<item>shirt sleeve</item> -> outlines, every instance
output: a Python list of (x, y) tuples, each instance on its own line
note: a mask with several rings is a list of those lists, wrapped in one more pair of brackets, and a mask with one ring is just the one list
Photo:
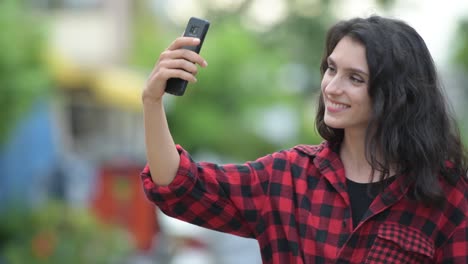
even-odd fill
[(461, 264), (468, 263), (468, 225), (466, 219), (463, 225), (459, 226), (455, 231), (453, 235), (442, 248), (438, 251), (436, 256), (437, 258), (435, 262), (438, 263), (446, 263)]
[(144, 190), (149, 200), (159, 207), (165, 214), (190, 223), (219, 231), (246, 237), (255, 237), (255, 225), (260, 216), (265, 199), (271, 173), (273, 169), (273, 164), (279, 161), (286, 162), (285, 152), (278, 152), (241, 165), (230, 164), (222, 165), (205, 162), (195, 163), (188, 152), (178, 145), (176, 146), (180, 155), (180, 164), (176, 175), (172, 182), (166, 186), (157, 185), (152, 180), (148, 165), (141, 174)]

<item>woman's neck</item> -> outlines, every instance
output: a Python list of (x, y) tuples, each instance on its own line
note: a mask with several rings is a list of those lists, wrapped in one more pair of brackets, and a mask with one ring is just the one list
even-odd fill
[(365, 151), (365, 131), (349, 131), (345, 130), (344, 137), (343, 141), (340, 148), (340, 157), (343, 163), (346, 175), (347, 178), (353, 181), (361, 183), (367, 183), (371, 181), (372, 168), (366, 158)]
[[(371, 165), (366, 158), (365, 141), (365, 130), (345, 130), (343, 142), (341, 144), (339, 154), (343, 164), (346, 178), (355, 182), (364, 183), (376, 182), (380, 180), (380, 172), (376, 170), (373, 173)], [(396, 170), (394, 164), (388, 164), (388, 176), (394, 176)], [(378, 152), (375, 157), (378, 159), (381, 157)]]

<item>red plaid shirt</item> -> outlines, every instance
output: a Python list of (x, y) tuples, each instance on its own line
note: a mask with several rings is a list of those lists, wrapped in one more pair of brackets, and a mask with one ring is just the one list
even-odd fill
[(184, 149), (177, 145), (181, 157), (179, 170), (173, 182), (167, 186), (157, 186), (152, 180), (147, 166), (141, 175), (147, 197), (170, 216), (204, 227), (232, 234), (257, 239), (260, 247), (263, 263), (296, 263), (468, 263), (468, 225), (467, 180), (461, 176), (455, 187), (441, 180), (447, 201), (444, 209), (428, 208), (404, 195), (409, 190), (400, 188), (402, 178), (397, 178), (385, 191), (375, 198), (359, 224), (353, 229), (350, 203), (343, 166), (338, 154), (325, 142), (317, 146), (300, 145), (288, 150), (278, 152), (241, 165), (219, 165), (205, 162), (195, 163)]

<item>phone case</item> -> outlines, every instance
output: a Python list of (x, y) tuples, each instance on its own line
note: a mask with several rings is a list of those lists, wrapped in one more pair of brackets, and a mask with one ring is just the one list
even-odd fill
[[(201, 52), (200, 51), (206, 35), (209, 28), (210, 22), (206, 20), (194, 17), (191, 17), (188, 22), (184, 34), (184, 36), (192, 37), (196, 37), (200, 39), (199, 45), (195, 46), (185, 46), (182, 48), (191, 50), (197, 53)], [(188, 82), (185, 80), (178, 78), (171, 78), (167, 81), (166, 88), (165, 92), (178, 96), (182, 96), (185, 92)]]

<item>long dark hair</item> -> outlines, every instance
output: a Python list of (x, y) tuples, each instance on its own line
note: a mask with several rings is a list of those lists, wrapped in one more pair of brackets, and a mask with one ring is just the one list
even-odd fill
[[(429, 204), (442, 202), (444, 194), (438, 181), (439, 174), (452, 184), (460, 177), (467, 177), (467, 156), (459, 135), (459, 131), (439, 82), (433, 60), (423, 40), (417, 32), (403, 21), (375, 16), (367, 18), (357, 18), (339, 22), (328, 31), (325, 50), (321, 65), (322, 77), (328, 67), (327, 59), (337, 44), (345, 35), (365, 45), (368, 66), (370, 71), (369, 88), (368, 92), (372, 103), (372, 111), (366, 134), (365, 146), (367, 159), (372, 166), (373, 172), (379, 171), (381, 180), (389, 177), (390, 167), (395, 168), (397, 175), (405, 175), (406, 183), (414, 186), (412, 196)], [(328, 127), (324, 122), (324, 104), (322, 95), (320, 95), (316, 120), (316, 127), (322, 137), (332, 143), (342, 143), (344, 130)]]

